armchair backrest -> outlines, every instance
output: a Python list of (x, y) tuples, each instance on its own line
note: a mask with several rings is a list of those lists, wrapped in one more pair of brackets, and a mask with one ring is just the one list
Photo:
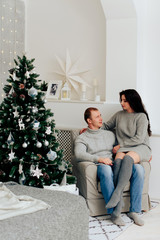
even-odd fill
[(76, 138), (79, 134), (80, 129), (59, 129), (59, 132), (57, 137), (57, 141), (58, 141), (60, 145), (60, 149), (63, 149), (63, 153), (64, 157), (65, 160), (71, 162), (72, 158), (72, 157), (74, 154), (74, 142)]

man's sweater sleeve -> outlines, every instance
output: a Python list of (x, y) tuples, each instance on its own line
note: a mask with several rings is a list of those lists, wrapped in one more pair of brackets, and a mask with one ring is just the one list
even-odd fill
[(96, 163), (98, 163), (98, 158), (100, 157), (91, 154), (87, 152), (87, 144), (79, 138), (77, 138), (75, 142), (74, 152), (75, 154), (76, 160), (79, 162), (85, 162), (83, 161), (87, 162), (85, 161)]

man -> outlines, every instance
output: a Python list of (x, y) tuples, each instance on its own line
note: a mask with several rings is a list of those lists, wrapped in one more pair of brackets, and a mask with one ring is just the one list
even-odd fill
[[(112, 150), (115, 143), (115, 136), (112, 132), (105, 130), (101, 129), (103, 122), (101, 115), (97, 108), (87, 108), (84, 114), (84, 118), (88, 125), (88, 129), (76, 138), (75, 145), (75, 155), (78, 161), (87, 161), (94, 162), (97, 166), (97, 175), (100, 182), (101, 190), (104, 197), (105, 203), (107, 204), (111, 197), (114, 190), (114, 184), (112, 166), (113, 166), (112, 157)], [(137, 200), (136, 202), (136, 206), (134, 206), (135, 199), (141, 199), (141, 195), (142, 193), (139, 189), (139, 185), (143, 184), (144, 178), (144, 171), (143, 167), (137, 167), (138, 164), (134, 164), (132, 172), (132, 176), (130, 180), (131, 184), (130, 192), (131, 190), (131, 204), (130, 211), (136, 211), (137, 205)], [(107, 213), (111, 215), (111, 221), (115, 224), (121, 226), (126, 225), (120, 216), (121, 210), (123, 206), (123, 198), (114, 209), (107, 209)], [(143, 225), (143, 221), (142, 223), (136, 214), (136, 219), (133, 219), (135, 223), (139, 225)]]

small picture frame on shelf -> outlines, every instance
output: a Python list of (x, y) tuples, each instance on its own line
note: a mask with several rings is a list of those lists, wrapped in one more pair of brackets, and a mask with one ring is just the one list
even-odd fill
[(46, 97), (48, 98), (55, 99), (59, 99), (61, 89), (62, 85), (62, 81), (60, 80), (52, 80), (48, 83), (48, 87)]

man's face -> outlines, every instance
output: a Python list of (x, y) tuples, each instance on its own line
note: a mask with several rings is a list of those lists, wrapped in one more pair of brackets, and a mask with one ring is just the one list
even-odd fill
[(100, 128), (101, 126), (102, 128), (103, 120), (101, 116), (101, 113), (98, 111), (91, 111), (91, 116), (88, 120), (88, 125), (91, 129), (95, 129), (96, 130)]

